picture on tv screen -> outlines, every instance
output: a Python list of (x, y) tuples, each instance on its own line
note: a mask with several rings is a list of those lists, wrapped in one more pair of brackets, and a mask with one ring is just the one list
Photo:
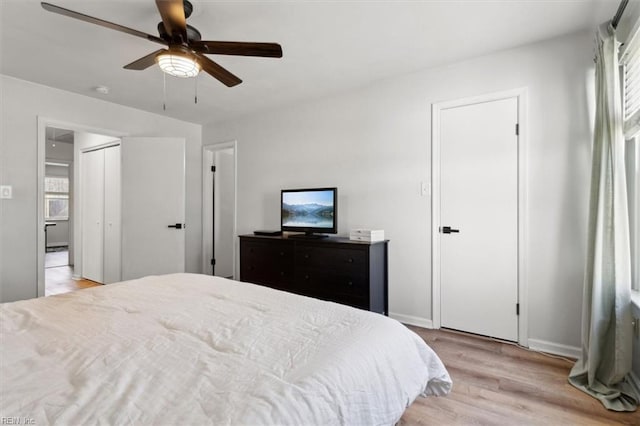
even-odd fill
[(333, 228), (335, 211), (334, 200), (334, 189), (328, 189), (326, 190), (302, 191), (282, 191), (282, 226), (287, 227), (326, 228), (330, 229)]

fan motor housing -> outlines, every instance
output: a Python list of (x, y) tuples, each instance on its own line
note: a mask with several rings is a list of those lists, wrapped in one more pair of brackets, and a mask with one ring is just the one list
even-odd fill
[[(201, 41), (201, 33), (194, 27), (187, 24), (186, 27), (187, 37), (188, 41)], [(168, 41), (173, 37), (167, 32), (163, 22), (159, 22), (157, 27), (159, 35), (161, 38)], [(193, 7), (192, 3), (188, 0), (183, 0), (183, 6), (185, 19), (189, 18), (193, 11)]]
[[(196, 28), (192, 26), (187, 24), (186, 27), (187, 37), (188, 41), (200, 41), (202, 38), (201, 33)], [(162, 21), (158, 23), (157, 27), (159, 35), (161, 38), (168, 41), (171, 40), (171, 36), (166, 30), (163, 22)]]

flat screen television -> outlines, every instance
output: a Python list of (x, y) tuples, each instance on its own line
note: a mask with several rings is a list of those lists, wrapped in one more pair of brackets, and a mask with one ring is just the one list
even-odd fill
[(281, 191), (281, 231), (304, 232), (304, 234), (298, 235), (292, 235), (289, 237), (318, 238), (327, 237), (324, 233), (337, 234), (337, 188), (328, 188), (292, 189), (286, 189)]

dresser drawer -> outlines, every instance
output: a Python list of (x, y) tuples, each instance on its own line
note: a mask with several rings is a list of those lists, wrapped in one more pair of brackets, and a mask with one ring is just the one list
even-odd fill
[(299, 267), (316, 268), (327, 268), (336, 271), (351, 273), (365, 273), (368, 263), (366, 250), (343, 248), (297, 245), (295, 252), (295, 262)]
[(293, 274), (291, 270), (275, 268), (273, 267), (257, 267), (250, 265), (241, 267), (241, 281), (259, 284), (264, 284), (279, 289), (288, 290), (292, 288), (293, 278)]
[(293, 247), (288, 244), (278, 244), (259, 242), (248, 242), (241, 245), (240, 255), (241, 257), (241, 263), (246, 262), (256, 265), (279, 264), (285, 264), (293, 266)]
[(240, 266), (241, 280), (243, 281), (268, 285), (275, 288), (284, 289), (289, 289), (293, 280), (293, 249), (291, 245), (286, 244), (268, 243), (259, 241), (255, 242), (252, 241), (241, 244), (240, 257)]
[(352, 295), (346, 295), (338, 294), (340, 295), (321, 296), (318, 298), (325, 300), (343, 304), (357, 308), (367, 310), (371, 310), (369, 299), (364, 297)]
[(369, 288), (369, 284), (366, 276), (357, 273), (351, 274), (340, 273), (328, 270), (304, 269), (297, 269), (295, 275), (295, 280), (304, 290), (305, 294), (316, 297), (335, 297), (339, 295), (362, 296), (368, 297)]

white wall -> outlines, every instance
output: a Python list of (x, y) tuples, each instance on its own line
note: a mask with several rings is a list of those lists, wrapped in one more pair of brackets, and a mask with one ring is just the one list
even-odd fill
[(2, 258), (0, 266), (0, 301), (4, 302), (36, 297), (37, 257), (36, 247), (38, 230), (36, 211), (37, 185), (37, 116), (95, 128), (120, 131), (131, 136), (173, 136), (186, 138), (187, 227), (186, 260), (186, 271), (199, 272), (201, 268), (201, 126), (79, 95), (5, 76), (0, 76), (0, 123), (0, 183), (13, 186), (13, 200), (0, 200), (0, 254)]
[(46, 164), (45, 169), (45, 176), (50, 177), (63, 177), (68, 178), (69, 176), (69, 167), (50, 164)]
[(238, 233), (248, 233), (255, 229), (279, 229), (279, 189), (292, 187), (335, 186), (339, 187), (339, 234), (345, 234), (354, 226), (382, 228), (390, 241), (390, 309), (391, 313), (429, 322), (431, 318), (430, 198), (421, 196), (419, 182), (430, 181), (430, 111), (432, 103), (528, 86), (529, 128), (528, 137), (528, 239), (527, 276), (529, 291), (529, 338), (575, 346), (580, 346), (580, 330), (590, 147), (590, 130), (586, 97), (587, 85), (593, 64), (592, 34), (588, 31), (463, 62), (390, 79), (352, 92), (224, 123), (204, 127), (203, 138), (207, 143), (238, 139)]
[(617, 29), (617, 34), (618, 40), (627, 40), (632, 32), (636, 26), (640, 17), (640, 0), (633, 0), (628, 3), (622, 16), (618, 24)]
[(46, 160), (55, 162), (56, 160), (65, 162), (73, 162), (74, 156), (74, 144), (72, 143), (54, 142), (56, 141), (46, 140)]

